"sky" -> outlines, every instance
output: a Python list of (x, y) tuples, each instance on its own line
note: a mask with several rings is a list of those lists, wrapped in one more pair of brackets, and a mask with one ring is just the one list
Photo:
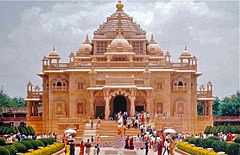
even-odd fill
[[(26, 97), (26, 84), (30, 79), (34, 85), (41, 85), (41, 78), (36, 75), (41, 71), (41, 60), (43, 56), (48, 55), (54, 46), (64, 61), (68, 61), (69, 54), (79, 49), (87, 33), (92, 39), (93, 33), (99, 25), (106, 21), (106, 18), (115, 12), (117, 0), (97, 0), (93, 1), (82, 0), (78, 1), (23, 1), (19, 2), (5, 1), (0, 1), (0, 86), (9, 96)], [(198, 70), (204, 74), (198, 78), (198, 85), (205, 84), (210, 80), (213, 83), (214, 95), (221, 98), (232, 95), (239, 89), (240, 72), (239, 67), (239, 1), (213, 1), (169, 0), (161, 1), (147, 0), (143, 1), (135, 0), (123, 0), (125, 12), (134, 18), (134, 19), (147, 33), (148, 39), (152, 33), (163, 51), (169, 51), (173, 62), (178, 62), (178, 58), (186, 45), (190, 53), (194, 55), (198, 58)]]

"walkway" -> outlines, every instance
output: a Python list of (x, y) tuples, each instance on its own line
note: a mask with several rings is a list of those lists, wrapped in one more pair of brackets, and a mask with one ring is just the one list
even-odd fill
[[(101, 149), (100, 154), (101, 155), (145, 155), (145, 150), (124, 150), (116, 149), (108, 147), (102, 147), (104, 148), (99, 148)], [(75, 155), (79, 155), (80, 148), (78, 147), (76, 147), (75, 151)], [(157, 152), (155, 152), (152, 150), (150, 150), (148, 154), (149, 155), (157, 155)], [(94, 148), (92, 146), (91, 151), (91, 153), (89, 154), (93, 155)], [(182, 155), (180, 154), (175, 152), (175, 155)]]

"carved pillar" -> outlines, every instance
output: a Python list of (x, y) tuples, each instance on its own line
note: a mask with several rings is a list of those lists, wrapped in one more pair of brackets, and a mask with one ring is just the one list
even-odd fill
[(130, 109), (130, 114), (132, 117), (135, 113), (135, 104), (136, 94), (136, 90), (132, 89), (129, 91), (131, 91), (130, 102), (131, 102)]
[(151, 97), (151, 92), (149, 91), (147, 91), (146, 102), (147, 106), (146, 104), (146, 112), (150, 113), (150, 106), (151, 99), (150, 95)]
[(205, 113), (205, 108), (206, 110), (205, 106), (205, 102), (202, 102), (202, 114), (204, 117)]
[(105, 107), (105, 119), (109, 119), (108, 118), (110, 114), (110, 108), (109, 104), (110, 100), (109, 91), (104, 91)]
[(132, 117), (135, 113), (135, 101), (136, 97), (133, 96), (131, 97), (130, 98), (131, 103), (130, 108), (130, 114)]
[(90, 98), (89, 102), (90, 100), (90, 106), (89, 104), (90, 108), (90, 118), (94, 118), (94, 92), (92, 91), (90, 91)]
[(212, 101), (208, 101), (208, 103), (209, 109), (208, 107), (209, 111), (208, 115), (211, 116), (212, 116)]
[(37, 116), (38, 116), (38, 103), (36, 102), (34, 102), (33, 107), (33, 112), (34, 114), (32, 115)]

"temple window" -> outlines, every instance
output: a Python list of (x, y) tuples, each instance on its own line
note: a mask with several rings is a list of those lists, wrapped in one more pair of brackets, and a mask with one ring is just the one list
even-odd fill
[(157, 82), (157, 90), (162, 90), (163, 88), (163, 83), (161, 82)]
[(182, 81), (178, 81), (173, 83), (173, 87), (174, 91), (186, 91), (187, 89), (187, 83)]
[(53, 92), (54, 91), (66, 91), (67, 89), (67, 81), (64, 79), (59, 78), (55, 80), (53, 80), (52, 85)]
[(157, 103), (157, 113), (159, 114), (163, 113), (163, 103)]
[(62, 85), (61, 81), (60, 83), (59, 81), (57, 84), (58, 87), (61, 87)]
[(82, 82), (78, 82), (77, 86), (78, 90), (83, 90), (84, 88), (84, 83)]

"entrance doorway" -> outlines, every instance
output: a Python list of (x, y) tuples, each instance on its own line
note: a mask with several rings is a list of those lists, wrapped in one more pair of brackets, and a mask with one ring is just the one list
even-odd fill
[(136, 112), (140, 112), (144, 111), (144, 106), (135, 106), (135, 110)]
[(103, 106), (96, 106), (96, 118), (99, 117), (101, 119), (105, 118), (104, 117), (104, 111), (105, 107)]
[(117, 96), (114, 98), (113, 105), (113, 112), (114, 114), (120, 112), (121, 111), (122, 112), (126, 112), (127, 110), (127, 101), (125, 97), (123, 96)]

